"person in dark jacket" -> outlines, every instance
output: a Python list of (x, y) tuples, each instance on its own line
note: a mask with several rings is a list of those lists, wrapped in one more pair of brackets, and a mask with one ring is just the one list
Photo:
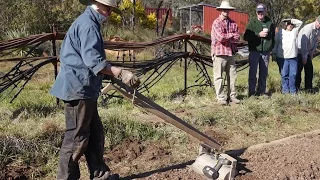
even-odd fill
[[(257, 18), (252, 19), (247, 26), (244, 36), (244, 38), (248, 43), (250, 53), (249, 56), (249, 89), (248, 94), (249, 96), (256, 95), (266, 95), (266, 82), (268, 74), (268, 67), (270, 54), (274, 46), (275, 42), (275, 26), (272, 22), (270, 18), (266, 16), (267, 10), (266, 6), (260, 3), (256, 8)], [(256, 88), (257, 82), (257, 78), (256, 76), (257, 72), (259, 66), (259, 76), (257, 90)]]
[(97, 101), (100, 91), (104, 75), (111, 75), (121, 80), (128, 85), (134, 87), (139, 85), (139, 79), (131, 72), (113, 66), (106, 61), (106, 57), (103, 40), (101, 33), (101, 23), (105, 21), (112, 11), (118, 13), (122, 13), (116, 6), (116, 0), (105, 0), (85, 1), (81, 3), (88, 5), (85, 11), (74, 21), (66, 34), (61, 48), (60, 59), (60, 70), (50, 93), (56, 97), (63, 100), (65, 105), (66, 130), (60, 151), (60, 157), (57, 180), (76, 180), (80, 179), (80, 172), (78, 162), (81, 156), (85, 155), (90, 174), (90, 179), (97, 180), (105, 180), (109, 178), (110, 170), (104, 161), (103, 157), (104, 151), (104, 141), (105, 137), (102, 123), (99, 117), (97, 109)]

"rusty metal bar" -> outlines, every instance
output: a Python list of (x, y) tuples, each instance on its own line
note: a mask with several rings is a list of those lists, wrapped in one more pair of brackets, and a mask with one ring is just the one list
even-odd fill
[[(191, 35), (187, 34), (177, 34), (179, 35), (174, 35), (157, 39), (153, 41), (149, 42), (120, 42), (108, 41), (104, 41), (104, 45), (106, 49), (111, 50), (127, 50), (142, 49), (147, 48), (151, 46), (156, 46), (181, 40), (194, 40), (210, 44), (212, 39), (201, 36), (192, 34)], [(0, 52), (5, 50), (24, 47), (31, 44), (41, 42), (39, 41), (44, 41), (51, 40), (53, 33), (45, 33), (47, 34), (42, 34), (30, 36), (29, 37), (21, 38), (16, 39), (7, 41), (1, 41), (0, 44)], [(56, 33), (56, 40), (63, 40), (65, 36), (65, 33)], [(242, 41), (238, 43), (237, 44), (238, 47), (245, 46), (248, 44), (244, 41)]]
[(161, 35), (162, 38), (164, 33), (164, 32), (167, 22), (170, 11), (170, 8), (168, 8), (166, 12), (166, 15), (165, 20), (163, 24)]

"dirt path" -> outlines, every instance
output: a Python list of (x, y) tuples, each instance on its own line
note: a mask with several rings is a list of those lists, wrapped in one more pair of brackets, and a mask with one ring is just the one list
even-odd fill
[[(275, 141), (265, 144), (256, 145), (244, 150), (234, 151), (231, 153), (240, 155), (237, 156), (238, 162), (239, 174), (236, 178), (236, 180), (271, 180), (269, 179), (276, 180), (315, 180), (320, 179), (320, 155), (319, 151), (320, 147), (320, 131), (316, 131), (305, 134), (286, 138), (281, 140)], [(128, 157), (123, 157), (121, 161), (133, 161), (138, 160), (144, 164), (144, 168), (149, 169), (142, 173), (133, 175), (128, 175), (125, 179), (154, 180), (152, 179), (171, 180), (201, 180), (205, 178), (196, 174), (186, 166), (192, 163), (191, 161), (181, 164), (168, 167), (167, 163), (170, 163), (170, 152), (168, 152), (155, 145), (149, 145), (148, 149), (140, 148), (143, 146), (136, 141), (128, 142), (128, 144), (123, 144), (122, 149), (125, 145)], [(113, 170), (120, 173), (128, 170), (133, 167), (126, 167), (122, 164), (121, 169), (117, 168)], [(158, 163), (162, 163), (164, 168), (158, 168), (154, 169)], [(143, 167), (142, 165), (136, 164), (136, 169)], [(138, 152), (133, 155), (129, 151)], [(113, 156), (114, 152), (109, 154)], [(132, 159), (136, 155), (138, 156)]]

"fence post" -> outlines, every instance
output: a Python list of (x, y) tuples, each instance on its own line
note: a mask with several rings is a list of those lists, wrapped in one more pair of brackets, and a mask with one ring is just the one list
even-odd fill
[[(53, 35), (52, 42), (53, 52), (53, 56), (57, 57), (57, 53), (56, 44), (56, 33), (57, 35), (56, 29), (54, 23), (51, 28)], [(58, 69), (57, 65), (58, 61), (58, 58), (56, 58), (56, 60), (57, 61), (53, 62), (54, 69), (55, 79), (57, 78), (58, 73)], [(59, 100), (60, 99), (56, 98), (56, 104), (59, 105)]]
[(133, 13), (132, 20), (132, 30), (134, 33), (135, 27), (135, 21), (136, 7), (136, 0), (133, 0), (133, 8), (132, 12), (133, 10), (132, 15)]
[(159, 35), (159, 12), (161, 7), (163, 3), (163, 1), (159, 1), (161, 2), (159, 3), (156, 11), (156, 33), (158, 37)]
[[(163, 24), (161, 35), (162, 38), (164, 33), (164, 32), (167, 22), (170, 11), (171, 11), (170, 8), (168, 8), (166, 12), (166, 15), (165, 20)], [(172, 13), (173, 12), (171, 12), (171, 13)]]
[[(187, 61), (188, 57), (185, 57), (184, 72), (184, 95), (187, 95)], [(185, 52), (189, 51), (187, 49), (187, 39), (185, 39)]]

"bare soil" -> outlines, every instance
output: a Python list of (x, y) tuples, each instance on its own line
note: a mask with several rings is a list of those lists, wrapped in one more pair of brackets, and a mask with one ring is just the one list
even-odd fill
[[(238, 159), (238, 166), (239, 174), (235, 180), (316, 180), (320, 179), (320, 131), (315, 131), (309, 133), (295, 136), (264, 144), (256, 145), (245, 149), (230, 151), (229, 154)], [(120, 173), (121, 179), (162, 180), (201, 180), (205, 179), (188, 168), (193, 162), (191, 157), (187, 162), (173, 162), (173, 154), (159, 144), (147, 142), (142, 142), (138, 140), (128, 139), (116, 147), (111, 151), (106, 153), (105, 158), (113, 172)], [(16, 180), (27, 179), (29, 167), (9, 167), (0, 173), (0, 180)], [(205, 132), (210, 136), (220, 140), (222, 144), (227, 140), (224, 136), (216, 133), (207, 129)]]
[(30, 168), (21, 166), (22, 167), (16, 166), (12, 167), (7, 167), (3, 170), (0, 170), (0, 180), (26, 180), (29, 178), (27, 178), (30, 173)]
[[(238, 159), (238, 167), (239, 173), (236, 180), (307, 180), (316, 180), (320, 179), (320, 155), (319, 151), (320, 147), (320, 131), (316, 131), (311, 133), (290, 137), (269, 143), (257, 145), (245, 149), (234, 151), (230, 151), (230, 154)], [(140, 142), (131, 140), (126, 142), (108, 154), (108, 156), (114, 156), (111, 166), (115, 165), (118, 160), (125, 161), (127, 160), (141, 163), (136, 165), (136, 170), (141, 171), (140, 167), (145, 167), (145, 171), (139, 174), (128, 175), (126, 171), (133, 167), (126, 167), (123, 163), (119, 169), (119, 167), (112, 170), (128, 176), (122, 176), (123, 179), (137, 179), (150, 180), (154, 179), (169, 180), (201, 180), (205, 178), (195, 173), (186, 166), (192, 164), (192, 161), (170, 166), (166, 163), (172, 163), (170, 160), (170, 153), (154, 144), (143, 145)], [(154, 167), (159, 167), (159, 165), (163, 167), (154, 169)], [(126, 157), (122, 156), (126, 153)]]
[(320, 145), (320, 130), (306, 134), (287, 138), (267, 144), (260, 145), (251, 147), (240, 156), (241, 160), (239, 160), (240, 168), (240, 175), (235, 179), (242, 180), (265, 179), (294, 180), (316, 180), (320, 179), (320, 155), (319, 151)]

